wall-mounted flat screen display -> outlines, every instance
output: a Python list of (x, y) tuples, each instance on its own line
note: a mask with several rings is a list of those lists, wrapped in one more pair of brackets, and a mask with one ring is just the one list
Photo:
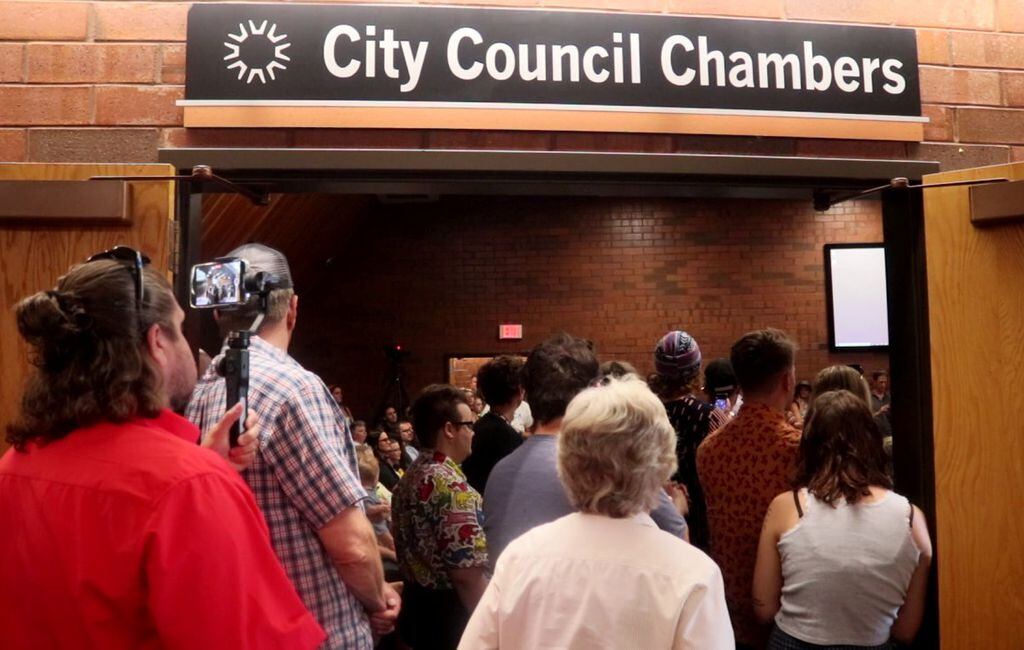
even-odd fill
[(885, 252), (882, 244), (833, 244), (824, 246), (826, 286), (830, 349), (834, 352), (853, 351), (886, 350), (889, 344), (885, 259)]

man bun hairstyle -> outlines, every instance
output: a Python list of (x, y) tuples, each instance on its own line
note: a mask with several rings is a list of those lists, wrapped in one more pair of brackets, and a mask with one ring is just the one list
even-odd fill
[(742, 337), (732, 346), (730, 360), (740, 386), (745, 392), (758, 392), (771, 387), (771, 383), (777, 375), (793, 366), (797, 349), (796, 345), (783, 331), (771, 328), (749, 332)]
[(599, 376), (599, 362), (593, 351), (591, 342), (561, 332), (539, 344), (531, 350), (523, 369), (523, 384), (526, 391), (526, 399), (529, 404), (535, 422), (543, 423), (552, 421), (563, 416), (569, 402)]
[(148, 267), (143, 269), (143, 298), (141, 313), (136, 313), (135, 285), (132, 273), (126, 264), (111, 260), (100, 260), (76, 266), (59, 279), (56, 289), (35, 293), (15, 305), (15, 317), (19, 333), (29, 346), (33, 371), (28, 378), (22, 398), (21, 412), (7, 430), (6, 440), (20, 451), (32, 439), (43, 443), (62, 438), (75, 429), (103, 421), (122, 422), (135, 416), (154, 417), (166, 403), (161, 377), (144, 348), (146, 331), (156, 323), (172, 340), (178, 336), (172, 320), (175, 302), (167, 279)]

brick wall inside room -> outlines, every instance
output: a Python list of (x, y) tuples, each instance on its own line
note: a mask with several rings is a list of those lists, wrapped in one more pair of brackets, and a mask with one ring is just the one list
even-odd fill
[(917, 28), (924, 114), (932, 119), (922, 144), (757, 138), (531, 132), (254, 130), (183, 129), (181, 111), (173, 103), (183, 94), (187, 2), (52, 2), (0, 0), (0, 161), (153, 161), (160, 146), (256, 146), (488, 148), (740, 153), (941, 160), (945, 170), (1024, 159), (1024, 3), (1019, 0), (937, 0), (838, 2), (829, 0), (436, 0), (452, 4), (593, 9), (905, 26)]
[[(373, 203), (355, 221), (332, 255), (334, 262), (311, 277), (295, 280), (303, 289), (293, 355), (328, 381), (341, 383), (358, 415), (367, 416), (377, 403), (387, 367), (381, 346), (398, 342), (414, 354), (407, 364), (410, 391), (443, 378), (445, 354), (520, 352), (559, 329), (594, 340), (602, 357), (628, 360), (645, 373), (652, 370), (651, 355), (655, 341), (667, 330), (681, 327), (696, 335), (706, 357), (726, 356), (733, 340), (749, 329), (772, 325), (786, 328), (800, 345), (799, 376), (808, 378), (828, 363), (862, 363), (866, 369), (887, 367), (886, 355), (828, 353), (822, 247), (824, 243), (880, 241), (881, 229), (878, 202), (847, 203), (826, 213), (814, 213), (808, 202), (725, 200), (454, 197), (428, 204), (388, 205)], [(524, 341), (498, 342), (497, 325), (503, 322), (523, 323)]]

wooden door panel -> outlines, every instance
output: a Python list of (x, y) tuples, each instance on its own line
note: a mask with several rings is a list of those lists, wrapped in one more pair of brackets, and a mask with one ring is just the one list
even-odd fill
[[(51, 287), (70, 265), (117, 244), (124, 244), (143, 250), (151, 259), (156, 268), (169, 269), (169, 225), (174, 215), (174, 183), (165, 181), (155, 182), (134, 182), (130, 184), (129, 207), (130, 225), (42, 224), (27, 221), (0, 224), (0, 431), (5, 432), (7, 424), (17, 412), (24, 379), (28, 370), (27, 351), (17, 332), (12, 309), (18, 300), (37, 291)], [(124, 165), (104, 164), (0, 164), (0, 180), (84, 180), (97, 175), (167, 176), (174, 173), (172, 166), (155, 164)], [(7, 447), (0, 434), (0, 454)]]
[[(936, 496), (936, 511), (941, 637), (943, 649), (1015, 649), (1024, 647), (1024, 599), (1019, 590), (1024, 578), (1024, 522), (1019, 509), (1024, 477), (1024, 224), (1010, 224), (978, 229), (970, 223), (969, 189), (962, 187), (926, 190), (924, 196), (931, 346)], [(1024, 163), (937, 174), (925, 178), (926, 183), (999, 177), (1024, 180)]]

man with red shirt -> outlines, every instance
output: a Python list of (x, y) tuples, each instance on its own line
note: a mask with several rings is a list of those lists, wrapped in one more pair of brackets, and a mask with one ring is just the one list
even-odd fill
[(743, 406), (735, 418), (706, 438), (697, 450), (697, 471), (705, 496), (710, 534), (710, 556), (720, 565), (725, 583), (726, 596), (738, 648), (763, 648), (769, 632), (754, 619), (751, 591), (760, 531), (768, 506), (777, 494), (792, 488), (799, 456), (800, 432), (785, 421), (785, 411), (792, 399), (796, 383), (794, 366), (796, 346), (782, 331), (766, 329), (748, 333), (732, 346), (731, 362), (743, 394)]
[[(71, 269), (52, 290), (31, 295), (15, 307), (19, 332), (31, 348), (36, 371), (27, 383), (19, 417), (7, 430), (7, 439), (13, 446), (0, 461), (0, 619), (5, 648), (317, 648), (326, 635), (302, 603), (271, 549), (266, 524), (245, 481), (216, 452), (197, 446), (200, 431), (170, 410), (187, 402), (196, 380), (196, 367), (180, 326), (184, 317), (165, 278), (143, 265), (147, 260), (136, 251), (120, 246)], [(242, 413), (237, 405), (202, 442), (227, 456), (227, 429)], [(229, 456), (243, 465), (251, 461), (255, 436), (249, 434)]]

